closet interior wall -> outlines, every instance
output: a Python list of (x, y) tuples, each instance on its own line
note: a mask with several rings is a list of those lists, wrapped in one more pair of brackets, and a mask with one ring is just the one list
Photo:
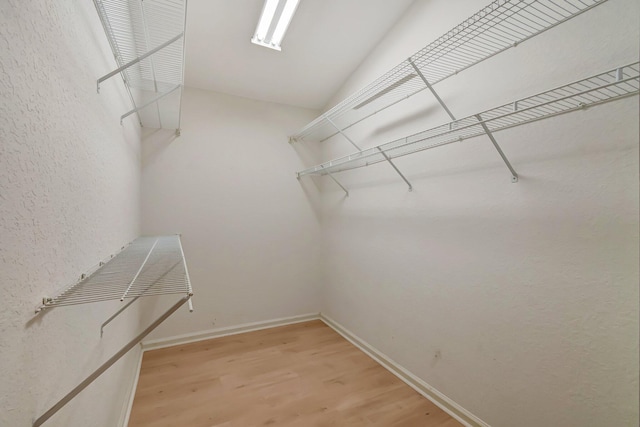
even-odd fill
[[(34, 315), (44, 296), (51, 296), (78, 280), (80, 275), (139, 235), (140, 130), (133, 120), (120, 127), (119, 116), (130, 107), (130, 102), (119, 77), (106, 82), (101, 96), (96, 93), (95, 79), (114, 68), (115, 63), (92, 2), (82, 1), (28, 2), (11, 0), (0, 2), (0, 154), (0, 361), (0, 426), (31, 426), (33, 420), (138, 333), (141, 313), (135, 305), (110, 325), (100, 338), (100, 324), (121, 306), (119, 301), (59, 308)], [(118, 426), (126, 405), (139, 358), (139, 350), (133, 350), (46, 423), (47, 427)]]
[[(149, 340), (207, 332), (214, 329), (320, 312), (320, 211), (318, 190), (312, 185), (304, 192), (295, 178), (295, 171), (308, 162), (319, 162), (316, 146), (299, 156), (286, 142), (288, 135), (317, 115), (318, 111), (259, 101), (186, 87), (182, 106), (182, 132), (179, 138), (169, 131), (147, 131), (142, 140), (142, 232), (147, 235), (157, 234), (162, 230), (171, 229), (181, 233), (195, 294), (193, 314), (181, 310), (149, 336)], [(160, 313), (161, 300), (144, 302), (155, 316)]]
[[(145, 301), (116, 319), (100, 339), (100, 324), (120, 307), (119, 301), (56, 309), (32, 319), (38, 301), (76, 280), (78, 274), (141, 234), (181, 233), (196, 297), (194, 314), (181, 310), (150, 339), (205, 332), (210, 329), (319, 312), (327, 315), (493, 427), (553, 425), (638, 425), (638, 412), (638, 101), (635, 97), (500, 132), (496, 137), (521, 178), (515, 185), (487, 137), (481, 137), (399, 159), (395, 162), (414, 183), (411, 194), (392, 168), (380, 164), (339, 175), (351, 191), (349, 199), (329, 178), (295, 179), (295, 171), (354, 151), (339, 135), (323, 143), (286, 144), (287, 136), (319, 115), (314, 111), (187, 88), (184, 93), (181, 138), (172, 131), (145, 129), (142, 151), (135, 120), (118, 125), (120, 116), (131, 104), (119, 78), (105, 82), (100, 96), (95, 93), (95, 78), (115, 68), (111, 53), (92, 3), (64, 0), (44, 5), (12, 0), (0, 4), (0, 140), (0, 267), (0, 403), (0, 425), (25, 426), (138, 331), (142, 324), (165, 308), (163, 299)], [(610, 0), (594, 9), (438, 84), (437, 92), (459, 118), (637, 60), (640, 36), (637, 19), (640, 5), (634, 0)], [(339, 91), (330, 106), (371, 81), (487, 4), (487, 0), (429, 0), (417, 0)], [(118, 425), (140, 353), (132, 351), (48, 422), (50, 426)], [(366, 148), (448, 121), (448, 117), (427, 90), (349, 129), (349, 136)]]
[[(338, 174), (338, 178), (350, 191), (349, 198), (330, 178), (311, 178), (323, 191), (323, 313), (492, 426), (585, 425), (637, 425), (638, 419), (638, 111), (637, 96), (496, 133), (496, 137), (521, 179), (515, 183), (486, 135), (394, 160), (413, 185), (412, 193), (391, 167), (385, 163)], [(459, 118), (638, 60), (638, 1), (613, 0), (440, 83), (435, 90)], [(454, 9), (447, 0), (417, 1), (354, 73), (327, 107), (333, 106), (487, 4), (484, 0), (459, 1)], [(365, 149), (451, 120), (427, 90), (347, 130), (348, 136)], [(354, 152), (352, 145), (338, 134), (321, 144), (324, 161)]]

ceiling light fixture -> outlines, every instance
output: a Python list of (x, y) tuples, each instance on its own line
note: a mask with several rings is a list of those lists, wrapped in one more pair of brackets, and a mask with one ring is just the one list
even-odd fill
[(251, 40), (255, 44), (280, 51), (281, 49), (280, 45), (296, 10), (300, 0), (265, 0), (262, 12), (254, 35)]

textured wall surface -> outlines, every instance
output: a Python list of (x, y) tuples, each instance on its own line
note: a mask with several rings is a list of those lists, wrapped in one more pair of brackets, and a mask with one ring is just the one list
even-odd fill
[[(117, 309), (118, 302), (59, 308), (34, 316), (34, 310), (43, 296), (50, 296), (77, 279), (79, 275), (139, 235), (139, 130), (128, 123), (121, 127), (118, 116), (130, 108), (121, 82), (116, 78), (106, 84), (99, 96), (95, 90), (95, 79), (114, 67), (114, 62), (92, 3), (84, 0), (36, 1), (2, 0), (0, 7), (0, 427), (26, 427), (132, 337), (138, 329), (138, 314), (135, 308), (106, 329), (104, 338), (100, 340), (100, 324)], [(44, 425), (52, 427), (116, 426), (129, 390), (138, 355), (134, 350)]]
[[(149, 338), (158, 338), (315, 312), (319, 311), (320, 223), (314, 207), (318, 205), (318, 192), (312, 187), (308, 192), (296, 182), (294, 172), (302, 167), (302, 160), (288, 143), (288, 134), (314, 117), (314, 111), (188, 88), (185, 92), (182, 116), (182, 135), (176, 140), (171, 132), (155, 131), (143, 137), (142, 221), (144, 234), (181, 233), (194, 291), (195, 313), (179, 310)], [(165, 302), (147, 302), (159, 309)]]
[[(415, 185), (411, 193), (389, 165), (383, 164), (339, 174), (351, 194), (349, 198), (329, 179), (317, 180), (324, 186), (325, 282), (325, 313), (494, 427), (534, 427), (638, 426), (638, 97), (634, 97), (495, 134), (520, 176), (520, 183), (511, 184), (510, 174), (487, 138), (481, 137), (397, 159), (396, 164)], [(610, 0), (597, 8), (435, 86), (456, 116), (462, 117), (639, 59), (638, 2), (634, 0)], [(487, 0), (447, 1), (418, 1), (349, 80), (336, 99), (360, 88), (486, 4)], [(426, 91), (348, 130), (351, 137), (366, 148), (448, 121), (447, 115)], [(351, 152), (350, 144), (337, 136), (325, 144), (327, 159)]]

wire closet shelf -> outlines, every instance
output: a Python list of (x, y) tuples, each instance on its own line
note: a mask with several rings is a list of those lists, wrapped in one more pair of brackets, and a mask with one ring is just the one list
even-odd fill
[(473, 115), (383, 144), (309, 168), (298, 173), (298, 177), (306, 175), (325, 175), (367, 166), (417, 152), (487, 134), (487, 128), (491, 133), (517, 126), (638, 94), (640, 85), (640, 62), (630, 64), (577, 81)]
[(496, 0), (364, 88), (345, 99), (290, 137), (291, 141), (309, 140), (322, 142), (345, 130), (367, 118), (444, 80), (449, 77), (562, 23), (606, 1), (602, 0)]
[[(117, 74), (121, 74), (134, 108), (123, 115), (121, 119), (136, 113), (140, 122), (146, 126), (179, 130), (181, 94), (184, 74), (184, 40), (186, 9), (186, 0), (93, 0), (118, 66), (115, 70), (98, 79), (98, 92), (103, 81)], [(156, 108), (147, 108), (154, 104)]]
[(175, 294), (183, 294), (190, 297), (193, 293), (180, 238), (177, 234), (172, 236), (140, 237), (107, 262), (101, 264), (94, 272), (68, 288), (53, 298), (45, 298), (38, 311), (55, 307), (90, 303), (103, 301), (133, 299), (149, 296)]
[(190, 301), (193, 293), (181, 241), (179, 235), (166, 236), (140, 237), (124, 248), (106, 262), (100, 262), (98, 266), (92, 273), (82, 276), (80, 281), (64, 290), (56, 297), (43, 299), (43, 304), (37, 309), (36, 313), (56, 307), (114, 300), (129, 301), (101, 325), (101, 336), (105, 326), (111, 322), (139, 298), (156, 295), (182, 294), (180, 299), (100, 366), (33, 422), (32, 427), (38, 427), (42, 425), (140, 342), (184, 304), (189, 303), (189, 310), (194, 311)]

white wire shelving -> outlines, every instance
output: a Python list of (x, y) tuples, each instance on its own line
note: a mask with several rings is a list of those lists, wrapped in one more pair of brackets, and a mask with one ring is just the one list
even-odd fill
[(188, 303), (190, 311), (193, 311), (191, 300), (193, 293), (183, 249), (179, 235), (165, 236), (140, 237), (105, 262), (100, 262), (96, 269), (88, 274), (83, 274), (78, 282), (68, 287), (57, 296), (43, 299), (42, 305), (36, 309), (36, 313), (42, 313), (57, 307), (92, 303), (111, 300), (128, 301), (114, 314), (101, 325), (101, 336), (105, 326), (112, 321), (138, 299), (142, 297), (165, 295), (182, 295), (179, 300), (78, 385), (32, 423), (33, 427), (39, 427), (50, 418), (163, 322), (184, 304)]
[(172, 236), (142, 237), (137, 239), (106, 263), (102, 263), (96, 271), (66, 289), (56, 296), (51, 298), (45, 298), (40, 310), (62, 306), (84, 304), (103, 301), (116, 300), (124, 301), (125, 299), (156, 295), (177, 294), (193, 295), (179, 235)]
[(517, 182), (517, 176), (497, 145), (492, 134), (496, 132), (562, 114), (587, 108), (638, 94), (640, 85), (640, 64), (635, 62), (525, 98), (414, 134), (333, 160), (321, 164), (297, 173), (298, 177), (309, 175), (328, 175), (384, 162), (399, 157), (483, 135), (488, 135), (502, 156)]
[(338, 134), (342, 134), (359, 150), (358, 146), (343, 132), (361, 121), (426, 89), (431, 90), (450, 116), (454, 118), (433, 90), (432, 86), (470, 67), (564, 22), (605, 2), (607, 0), (496, 0), (362, 89), (342, 101), (290, 137), (290, 141), (324, 141)]
[(93, 0), (114, 55), (118, 68), (98, 79), (97, 84), (99, 92), (101, 82), (121, 73), (133, 105), (132, 109), (122, 115), (121, 121), (131, 115), (136, 114), (141, 125), (148, 127), (180, 130), (180, 109), (184, 76), (184, 41), (186, 10), (186, 0)]

